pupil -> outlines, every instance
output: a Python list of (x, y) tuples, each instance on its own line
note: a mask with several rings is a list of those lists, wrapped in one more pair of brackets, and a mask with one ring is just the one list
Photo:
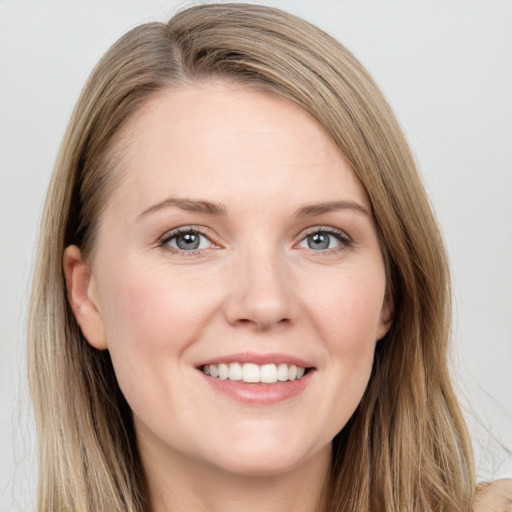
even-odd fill
[(177, 237), (176, 241), (177, 245), (180, 249), (186, 250), (190, 250), (197, 249), (200, 243), (200, 237), (195, 233), (187, 233)]
[(316, 233), (308, 237), (308, 244), (309, 248), (314, 249), (327, 249), (329, 245), (329, 236), (324, 233)]

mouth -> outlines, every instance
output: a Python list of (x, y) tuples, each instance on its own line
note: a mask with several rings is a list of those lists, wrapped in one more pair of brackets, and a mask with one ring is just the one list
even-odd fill
[(221, 356), (201, 362), (196, 368), (214, 391), (244, 404), (252, 406), (267, 406), (285, 401), (300, 396), (309, 388), (317, 369), (308, 360), (302, 359), (290, 354), (243, 352), (240, 353)]
[(304, 367), (293, 364), (281, 363), (272, 363), (259, 365), (254, 363), (230, 362), (215, 364), (205, 364), (199, 367), (204, 374), (215, 379), (235, 381), (252, 384), (272, 384), (276, 383), (300, 380), (306, 375), (311, 368)]

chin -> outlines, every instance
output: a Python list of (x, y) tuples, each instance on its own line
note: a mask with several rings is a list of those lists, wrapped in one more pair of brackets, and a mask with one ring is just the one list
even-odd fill
[(222, 446), (229, 446), (229, 449), (224, 448), (220, 450), (221, 456), (209, 461), (223, 471), (241, 476), (255, 477), (274, 476), (292, 472), (312, 458), (325, 455), (330, 458), (331, 448), (331, 442), (320, 448), (307, 447), (304, 443), (306, 438), (298, 436), (296, 440), (289, 437), (275, 437), (256, 433), (252, 439), (246, 442), (238, 439)]
[(300, 459), (296, 458), (289, 458), (280, 453), (280, 457), (271, 456), (267, 456), (267, 454), (261, 453), (256, 457), (235, 460), (231, 459), (214, 462), (216, 467), (223, 472), (242, 477), (272, 477), (292, 472), (304, 462)]

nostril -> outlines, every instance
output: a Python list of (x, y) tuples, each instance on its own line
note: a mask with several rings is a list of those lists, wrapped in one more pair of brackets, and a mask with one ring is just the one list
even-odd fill
[(283, 327), (288, 325), (292, 321), (288, 318), (283, 318), (275, 322), (270, 319), (258, 319), (240, 318), (235, 321), (235, 325), (242, 326), (252, 326), (255, 330), (264, 331), (274, 328), (277, 326)]

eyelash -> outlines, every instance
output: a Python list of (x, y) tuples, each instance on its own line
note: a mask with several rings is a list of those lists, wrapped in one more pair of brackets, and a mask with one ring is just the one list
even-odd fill
[(301, 239), (299, 243), (305, 240), (309, 237), (316, 234), (327, 234), (334, 237), (340, 244), (339, 246), (321, 251), (314, 251), (316, 252), (320, 252), (333, 254), (347, 249), (353, 246), (353, 241), (344, 231), (330, 227), (324, 227), (320, 226), (307, 231)]
[[(175, 229), (160, 239), (158, 246), (177, 254), (192, 256), (200, 256), (205, 249), (200, 249), (182, 250), (178, 248), (172, 247), (169, 244), (172, 240), (183, 234), (197, 234), (205, 238), (211, 243), (214, 248), (218, 248), (205, 232), (197, 227), (188, 226)], [(315, 252), (330, 253), (330, 254), (345, 250), (351, 247), (354, 242), (345, 232), (331, 227), (324, 227), (320, 226), (311, 229), (305, 232), (298, 244), (304, 241), (309, 237), (316, 234), (327, 234), (334, 237), (339, 243), (339, 246), (332, 248), (319, 251), (310, 250)]]
[(181, 250), (178, 248), (172, 247), (168, 244), (174, 239), (181, 235), (188, 234), (196, 234), (200, 235), (205, 238), (214, 246), (215, 245), (210, 239), (208, 235), (203, 231), (196, 227), (189, 226), (185, 227), (178, 228), (168, 233), (160, 240), (159, 245), (161, 247), (176, 254), (182, 254), (188, 256), (198, 256), (202, 254), (203, 249)]

